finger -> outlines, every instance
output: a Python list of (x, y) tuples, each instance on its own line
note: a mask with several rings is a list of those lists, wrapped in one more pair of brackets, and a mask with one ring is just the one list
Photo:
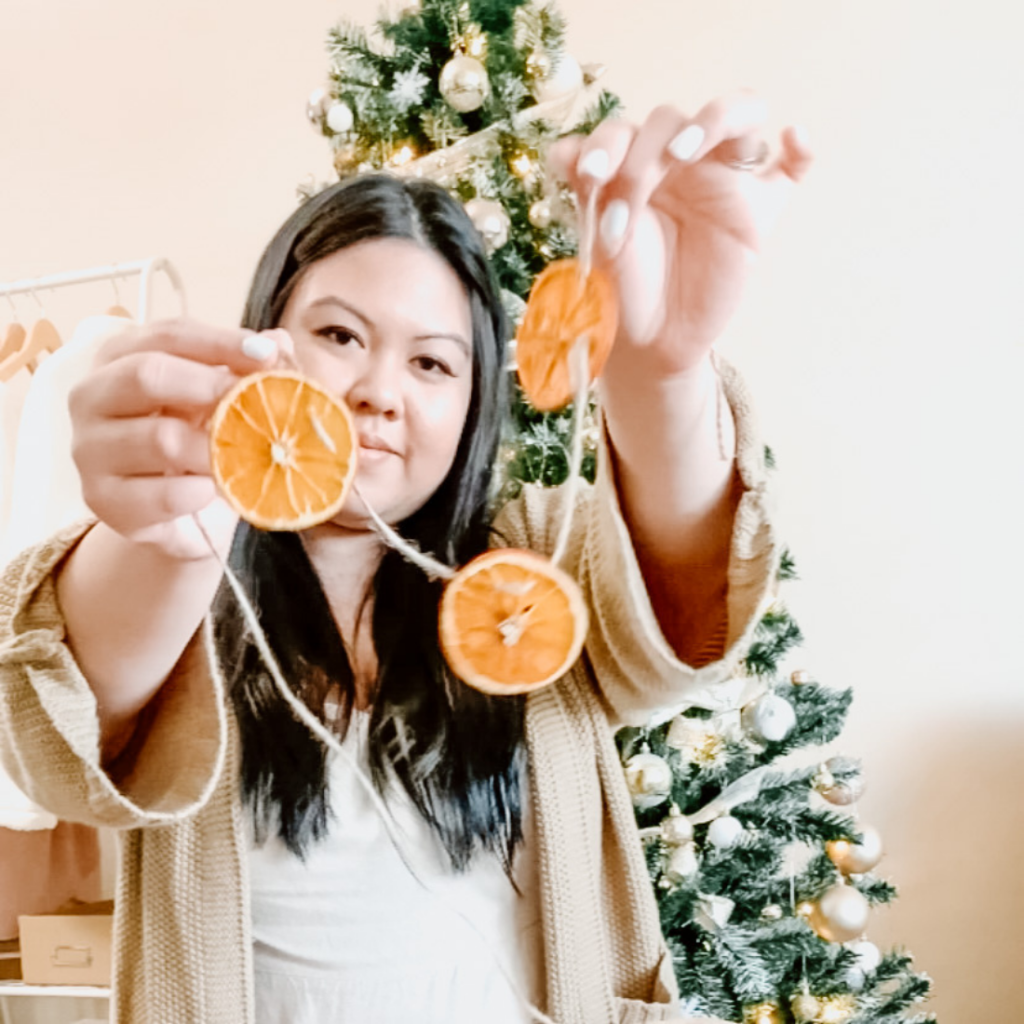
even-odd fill
[(185, 475), (177, 477), (105, 477), (92, 481), (87, 488), (83, 486), (83, 497), (90, 509), (116, 531), (126, 534), (198, 512), (210, 504), (217, 496), (216, 484), (210, 477)]
[(669, 157), (683, 164), (696, 163), (710, 153), (727, 160), (747, 158), (759, 144), (756, 136), (765, 126), (768, 116), (767, 104), (761, 97), (749, 90), (743, 90), (729, 97), (718, 98), (708, 103), (667, 142), (666, 149)]
[(814, 155), (809, 145), (807, 134), (801, 127), (788, 126), (781, 135), (782, 149), (776, 160), (759, 175), (765, 181), (788, 180), (795, 183), (801, 181), (809, 171), (814, 161)]
[(630, 236), (638, 214), (668, 172), (671, 162), (665, 157), (665, 149), (670, 140), (679, 134), (685, 118), (677, 109), (667, 106), (655, 108), (640, 128), (631, 136), (628, 150), (618, 169), (618, 173), (607, 187), (601, 209), (599, 233), (604, 251), (608, 258), (614, 258)]
[(76, 386), (69, 397), (69, 403), (74, 415), (88, 417), (139, 417), (161, 410), (188, 412), (211, 410), (229, 389), (241, 378), (226, 367), (213, 367), (161, 351), (133, 352), (100, 369), (92, 378)]
[(609, 119), (597, 126), (581, 145), (575, 162), (570, 171), (570, 182), (581, 199), (585, 200), (592, 190), (601, 186), (617, 175), (627, 155), (637, 133), (636, 127), (622, 120)]
[(76, 444), (73, 449), (73, 457), (82, 475), (144, 476), (196, 474), (210, 476), (212, 472), (208, 433), (176, 417), (157, 416), (134, 419), (107, 420), (91, 429), (87, 440)]
[(104, 346), (101, 358), (103, 362), (109, 362), (140, 351), (162, 351), (175, 356), (213, 366), (226, 366), (238, 374), (247, 374), (274, 364), (279, 351), (279, 342), (268, 332), (257, 333), (239, 328), (226, 329), (215, 327), (192, 320), (176, 319), (136, 328), (115, 336)]

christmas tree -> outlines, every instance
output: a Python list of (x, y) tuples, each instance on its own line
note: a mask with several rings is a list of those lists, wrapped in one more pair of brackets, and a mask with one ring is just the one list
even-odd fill
[[(782, 662), (802, 638), (797, 625), (778, 598), (759, 623), (758, 637), (742, 663), (735, 711), (724, 713), (694, 707), (650, 729), (623, 729), (617, 738), (686, 1012), (758, 1024), (891, 1024), (935, 1018), (906, 1015), (929, 994), (930, 983), (900, 950), (883, 954), (863, 937), (872, 907), (893, 900), (895, 889), (871, 873), (881, 857), (881, 839), (850, 812), (863, 787), (858, 763), (842, 756), (801, 768), (782, 768), (779, 760), (801, 748), (827, 744), (839, 736), (853, 695), (823, 687), (802, 670), (783, 674)], [(545, 174), (545, 148), (566, 131), (587, 132), (621, 106), (617, 98), (600, 87), (601, 65), (581, 66), (565, 49), (565, 24), (555, 7), (522, 0), (419, 0), (378, 21), (371, 32), (345, 21), (329, 33), (330, 78), (308, 100), (307, 115), (330, 142), (338, 177), (379, 170), (437, 180), (460, 198), (485, 241), (512, 325), (518, 324), (534, 279), (549, 263), (577, 252), (575, 197)], [(503, 498), (528, 481), (557, 486), (570, 474), (571, 412), (540, 414), (519, 393), (500, 469)], [(592, 418), (587, 430), (582, 475), (593, 479), (595, 439)], [(782, 559), (779, 583), (796, 576), (788, 552)]]

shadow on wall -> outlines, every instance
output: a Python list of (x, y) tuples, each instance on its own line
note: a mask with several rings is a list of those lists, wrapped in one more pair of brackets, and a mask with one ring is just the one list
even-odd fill
[[(900, 897), (891, 907), (878, 912), (869, 937), (883, 949), (904, 944), (914, 955), (915, 966), (935, 979), (934, 994), (927, 1007), (944, 1024), (975, 1024), (979, 1021), (1017, 1021), (1024, 1003), (1024, 973), (1019, 962), (1024, 946), (1024, 874), (1019, 861), (1024, 842), (1024, 720), (1018, 714), (1000, 722), (989, 707), (984, 721), (966, 707), (963, 722), (929, 720), (923, 712), (918, 734), (882, 759), (877, 756), (869, 774), (876, 792), (886, 789), (887, 820), (869, 818), (869, 800), (864, 800), (863, 817), (881, 829), (888, 852), (878, 872), (898, 886)], [(978, 679), (976, 693), (984, 688), (984, 679)]]

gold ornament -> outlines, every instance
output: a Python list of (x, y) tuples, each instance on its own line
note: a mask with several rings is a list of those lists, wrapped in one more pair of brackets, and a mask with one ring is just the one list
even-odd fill
[(796, 906), (795, 911), (795, 915), (800, 918), (809, 919), (813, 914), (815, 910), (815, 904), (810, 901), (803, 901)]
[(440, 92), (449, 105), (461, 113), (471, 112), (479, 108), (489, 95), (490, 89), (489, 81), (485, 67), (480, 61), (465, 54), (458, 53), (442, 69), (439, 81)]
[(743, 1024), (784, 1024), (781, 1008), (774, 1002), (763, 1002), (744, 1007), (743, 1012)]
[(819, 1013), (816, 1019), (817, 1024), (845, 1024), (855, 1015), (857, 1008), (857, 1001), (854, 995), (846, 993), (831, 996), (821, 997)]
[(881, 837), (877, 830), (869, 826), (863, 826), (861, 830), (862, 838), (860, 843), (843, 840), (828, 842), (826, 848), (828, 855), (839, 870), (846, 874), (862, 874), (874, 868), (882, 858), (884, 852)]
[(483, 237), (488, 253), (492, 253), (507, 243), (511, 221), (500, 201), (477, 198), (465, 203), (465, 209), (474, 225)]
[(551, 202), (547, 199), (541, 199), (531, 204), (528, 214), (528, 218), (532, 226), (540, 230), (546, 229), (551, 225), (553, 218), (553, 211)]
[(819, 936), (827, 941), (839, 943), (854, 940), (861, 936), (867, 924), (870, 908), (868, 902), (860, 892), (851, 886), (839, 883), (825, 892), (818, 902), (808, 920), (809, 924)]
[(783, 911), (781, 906), (777, 904), (772, 904), (764, 907), (761, 912), (761, 918), (768, 921), (776, 921), (781, 919), (783, 915)]
[(816, 1024), (821, 1007), (819, 999), (808, 993), (802, 993), (793, 998), (790, 1005), (794, 1017), (798, 1024)]
[(642, 808), (652, 807), (664, 801), (671, 791), (672, 773), (670, 766), (664, 759), (650, 752), (642, 752), (631, 757), (625, 764), (625, 773), (627, 784), (635, 806)]
[(363, 161), (364, 153), (356, 143), (346, 142), (336, 147), (334, 152), (333, 161), (334, 167), (340, 179), (358, 172)]
[(812, 681), (811, 678), (810, 673), (805, 670), (796, 670), (791, 673), (791, 677), (790, 677), (792, 685), (803, 685)]

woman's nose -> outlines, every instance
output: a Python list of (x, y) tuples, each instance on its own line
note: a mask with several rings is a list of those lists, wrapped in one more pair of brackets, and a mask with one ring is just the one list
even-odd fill
[(382, 353), (373, 353), (360, 368), (360, 372), (350, 388), (346, 399), (351, 409), (369, 414), (381, 415), (388, 419), (396, 419), (400, 411), (400, 400), (397, 370), (390, 358)]

